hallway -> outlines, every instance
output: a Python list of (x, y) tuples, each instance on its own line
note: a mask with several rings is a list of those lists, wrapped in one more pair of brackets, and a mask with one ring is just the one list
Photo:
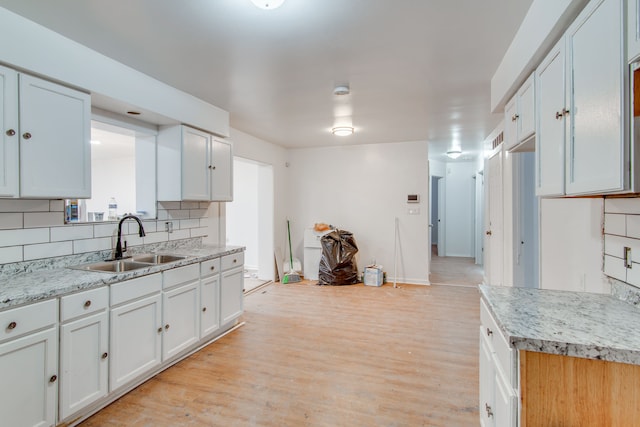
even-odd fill
[(437, 256), (437, 252), (436, 245), (432, 245), (432, 254), (429, 279), (432, 285), (439, 284), (471, 286), (475, 286), (483, 282), (483, 266), (475, 264), (474, 258), (458, 257), (441, 257)]

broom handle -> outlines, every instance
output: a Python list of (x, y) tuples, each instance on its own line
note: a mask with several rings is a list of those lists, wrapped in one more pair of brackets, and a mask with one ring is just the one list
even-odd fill
[(288, 239), (290, 254), (290, 268), (292, 272), (293, 270), (293, 260), (291, 243), (290, 228), (289, 220), (287, 220), (288, 235)]

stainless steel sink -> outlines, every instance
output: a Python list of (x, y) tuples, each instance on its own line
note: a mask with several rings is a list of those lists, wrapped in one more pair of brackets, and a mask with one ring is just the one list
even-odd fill
[(142, 263), (157, 264), (163, 264), (177, 261), (182, 260), (187, 258), (187, 256), (176, 255), (166, 254), (142, 254), (140, 255), (134, 255), (132, 258), (133, 261)]
[(117, 260), (113, 261), (109, 261), (99, 262), (72, 267), (76, 269), (91, 271), (107, 272), (114, 273), (123, 272), (145, 268), (151, 267), (152, 264), (133, 261), (134, 260)]

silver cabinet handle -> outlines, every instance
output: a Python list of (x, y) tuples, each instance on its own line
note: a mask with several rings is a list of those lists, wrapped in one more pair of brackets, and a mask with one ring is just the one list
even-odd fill
[(26, 139), (30, 139), (32, 136), (33, 135), (28, 132), (26, 132), (23, 134), (23, 138)]
[(12, 330), (16, 328), (17, 327), (17, 323), (14, 321), (15, 322), (10, 322), (7, 327), (8, 330)]
[(14, 136), (16, 133), (14, 129), (10, 129), (6, 131), (6, 135), (9, 136)]

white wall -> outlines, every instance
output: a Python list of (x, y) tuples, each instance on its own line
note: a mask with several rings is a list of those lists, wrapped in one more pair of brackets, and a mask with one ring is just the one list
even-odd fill
[[(428, 284), (428, 180), (428, 142), (394, 143), (290, 150), (289, 192), (293, 197), (290, 202), (289, 215), (292, 227), (293, 252), (296, 257), (303, 259), (303, 230), (319, 222), (324, 222), (352, 232), (359, 247), (358, 265), (359, 271), (373, 260), (383, 265), (389, 280), (393, 281), (394, 218), (399, 217), (398, 282)], [(421, 203), (417, 205), (406, 203), (407, 194), (419, 194)], [(408, 208), (420, 208), (420, 215), (408, 215)]]
[(603, 241), (602, 237), (604, 198), (578, 198), (550, 199), (542, 198), (540, 205), (540, 288), (601, 293), (610, 293), (610, 285), (602, 272), (603, 254)]
[(254, 162), (249, 162), (235, 157), (233, 174), (234, 200), (226, 205), (226, 243), (232, 245), (245, 246), (245, 268), (258, 269), (258, 200), (256, 196), (258, 192), (258, 165)]
[(474, 162), (452, 162), (446, 164), (445, 189), (445, 210), (446, 214), (445, 229), (445, 256), (472, 257), (474, 253), (475, 205), (475, 181), (472, 177), (476, 174)]

